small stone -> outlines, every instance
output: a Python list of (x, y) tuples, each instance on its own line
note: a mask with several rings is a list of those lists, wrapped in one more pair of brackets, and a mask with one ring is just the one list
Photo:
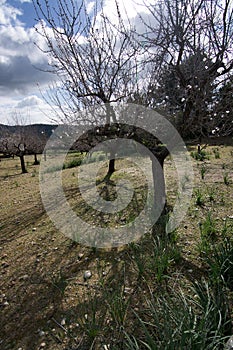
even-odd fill
[(231, 336), (227, 342), (225, 348), (225, 350), (233, 350), (233, 336)]
[(81, 258), (85, 255), (83, 253), (79, 253), (78, 255), (78, 259), (83, 259)]
[(64, 317), (61, 321), (61, 325), (64, 326), (66, 323), (66, 321)]
[(124, 292), (126, 294), (130, 294), (131, 292), (131, 288), (125, 287)]
[(32, 231), (36, 231), (36, 230), (35, 226), (33, 229), (32, 227)]
[(5, 306), (9, 306), (9, 304), (6, 300), (3, 304)]
[(27, 280), (29, 277), (30, 276), (26, 274), (22, 276), (18, 279), (21, 280)]
[(39, 334), (41, 337), (45, 335), (45, 332), (41, 330), (39, 333)]
[(88, 270), (84, 272), (84, 280), (86, 280), (90, 278), (91, 278), (92, 274), (90, 270)]
[(40, 344), (40, 347), (44, 348), (46, 345), (46, 343), (44, 342)]

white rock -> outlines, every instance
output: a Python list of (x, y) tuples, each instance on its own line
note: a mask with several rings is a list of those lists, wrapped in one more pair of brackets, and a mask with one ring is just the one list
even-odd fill
[(61, 321), (61, 325), (64, 326), (66, 323), (66, 321), (64, 317)]
[(90, 270), (88, 270), (84, 272), (84, 278), (85, 280), (91, 278), (92, 274)]
[(231, 336), (227, 342), (225, 348), (225, 350), (232, 350), (233, 348), (233, 336)]

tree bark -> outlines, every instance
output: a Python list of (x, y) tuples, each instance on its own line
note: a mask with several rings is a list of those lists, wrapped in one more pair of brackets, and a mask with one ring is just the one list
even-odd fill
[(34, 165), (38, 165), (39, 163), (38, 158), (37, 160), (37, 155), (35, 152), (34, 157)]
[(164, 160), (164, 158), (157, 158), (157, 162), (153, 156), (152, 161), (152, 172), (153, 176), (154, 194), (154, 210), (155, 214), (160, 213), (161, 213), (160, 216), (164, 214), (166, 201), (165, 180), (163, 168)]
[(24, 155), (21, 155), (20, 158), (21, 167), (22, 173), (27, 173), (27, 171), (25, 165)]
[(115, 171), (115, 159), (110, 159), (109, 164), (108, 173), (109, 175), (114, 173)]

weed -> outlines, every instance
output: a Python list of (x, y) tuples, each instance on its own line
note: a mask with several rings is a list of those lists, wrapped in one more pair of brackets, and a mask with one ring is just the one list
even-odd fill
[(209, 198), (209, 201), (212, 202), (215, 200), (215, 193), (216, 195), (214, 187), (211, 187), (207, 189), (207, 193)]
[(230, 183), (229, 177), (228, 173), (225, 173), (223, 176), (223, 178), (224, 184), (228, 186)]
[(130, 299), (130, 297), (126, 298), (124, 294), (124, 289), (119, 288), (119, 289), (115, 291), (116, 292), (111, 295), (108, 305), (109, 311), (114, 321), (117, 325), (119, 327), (124, 327), (129, 307)]
[(218, 148), (214, 149), (213, 151), (215, 158), (216, 159), (220, 159), (220, 153)]
[(83, 331), (87, 336), (90, 343), (92, 344), (93, 342), (100, 333), (103, 332), (105, 315), (106, 315), (106, 308), (101, 309), (101, 312), (99, 309), (99, 298), (96, 294), (92, 296), (91, 296), (90, 292), (87, 298), (88, 302), (82, 305), (81, 315), (78, 320), (78, 322), (80, 326)]
[(209, 211), (206, 218), (201, 224), (200, 222), (200, 226), (201, 236), (207, 239), (207, 240), (210, 239), (210, 240), (214, 238), (215, 238), (217, 230), (216, 227), (216, 222), (212, 217), (211, 213)]
[[(230, 320), (229, 313), (223, 288), (212, 288), (204, 279), (200, 282), (194, 282), (191, 286), (191, 296), (186, 296), (181, 289), (177, 292), (171, 291), (160, 297), (156, 297), (151, 293), (150, 297), (147, 301), (147, 307), (141, 316), (136, 314), (140, 328), (143, 333), (140, 340), (139, 335), (134, 336), (126, 333), (126, 349), (135, 350), (143, 349), (158, 350), (191, 349), (211, 350), (216, 349), (220, 349), (224, 341), (226, 334), (230, 335)], [(150, 315), (146, 319), (145, 315)]]
[(210, 277), (212, 282), (217, 283), (224, 282), (229, 289), (233, 291), (233, 240), (226, 237), (223, 241), (216, 246), (213, 247), (213, 250), (211, 255), (206, 256), (206, 261), (209, 267), (210, 271)]
[(204, 180), (205, 175), (207, 171), (206, 166), (205, 164), (202, 164), (200, 171), (201, 175), (201, 179)]
[(204, 197), (202, 192), (201, 189), (197, 188), (194, 192), (195, 197), (195, 201), (196, 205), (201, 206), (205, 205), (204, 204)]
[(133, 242), (133, 243), (130, 244), (130, 246), (133, 252), (133, 259), (136, 264), (138, 273), (138, 279), (140, 279), (144, 276), (146, 267), (145, 264), (145, 258), (144, 253), (142, 249), (141, 245)]
[(206, 159), (209, 159), (209, 157), (206, 151), (202, 150), (199, 151), (201, 152), (195, 151), (191, 152), (191, 156), (196, 160), (203, 161)]
[(154, 245), (153, 254), (152, 269), (156, 274), (156, 278), (158, 282), (162, 282), (166, 277), (167, 279), (168, 270), (171, 265), (172, 264), (178, 262), (180, 259), (180, 250), (176, 244), (175, 238), (174, 240), (166, 234), (162, 237), (156, 237), (153, 241), (153, 247)]

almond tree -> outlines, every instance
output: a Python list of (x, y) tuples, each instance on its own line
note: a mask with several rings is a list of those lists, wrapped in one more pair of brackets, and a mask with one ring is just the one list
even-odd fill
[[(45, 51), (49, 58), (50, 69), (59, 79), (59, 88), (57, 85), (51, 101), (58, 106), (61, 113), (59, 118), (61, 122), (69, 123), (76, 122), (93, 125), (100, 122), (107, 125), (117, 120), (112, 103), (119, 103), (127, 99), (137, 88), (137, 74), (138, 66), (136, 61), (139, 45), (132, 45), (131, 32), (123, 23), (116, 1), (116, 16), (114, 24), (109, 20), (107, 15), (104, 11), (102, 1), (96, 1), (92, 10), (88, 9), (85, 1), (65, 0), (58, 0), (54, 8), (47, 0), (33, 0), (39, 23), (35, 29), (44, 37), (47, 46)], [(102, 113), (97, 116), (93, 116), (81, 121), (78, 111), (95, 105), (102, 105)], [(109, 174), (114, 173), (114, 159), (109, 162)], [(115, 150), (111, 149), (110, 159), (114, 157)]]

